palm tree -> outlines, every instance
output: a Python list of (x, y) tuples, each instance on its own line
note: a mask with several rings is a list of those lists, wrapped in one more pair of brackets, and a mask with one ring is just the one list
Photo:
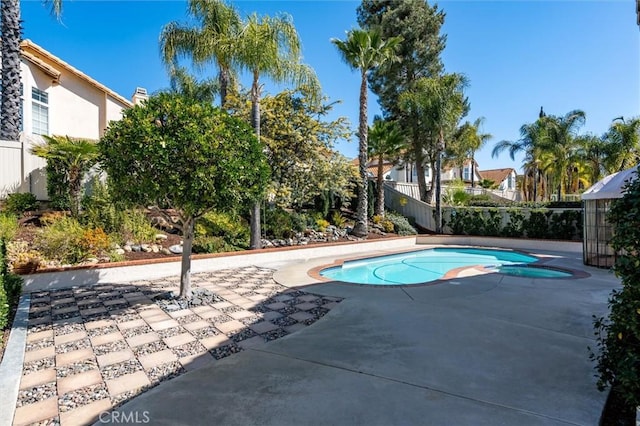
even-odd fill
[(608, 167), (610, 173), (622, 171), (637, 164), (640, 160), (640, 117), (625, 120), (623, 116), (613, 120), (609, 130), (605, 136), (609, 146)]
[(383, 169), (384, 161), (388, 160), (393, 163), (397, 160), (404, 145), (404, 137), (394, 122), (384, 120), (377, 115), (374, 119), (373, 126), (369, 128), (368, 133), (369, 141), (368, 142), (369, 155), (377, 159), (377, 197), (375, 209), (375, 215), (384, 216), (384, 204)]
[(396, 61), (395, 51), (402, 39), (398, 37), (383, 39), (381, 31), (377, 29), (368, 30), (354, 29), (347, 33), (347, 40), (331, 39), (332, 43), (336, 46), (345, 61), (352, 69), (359, 70), (361, 75), (359, 106), (359, 128), (358, 132), (359, 144), (359, 185), (356, 223), (352, 231), (355, 236), (363, 237), (368, 234), (368, 226), (367, 213), (368, 209), (367, 188), (368, 181), (367, 174), (368, 133), (367, 96), (368, 91), (367, 82), (367, 74), (373, 69), (389, 62)]
[(189, 0), (188, 13), (199, 22), (199, 27), (192, 27), (175, 22), (168, 23), (162, 30), (160, 37), (160, 46), (162, 58), (172, 75), (180, 57), (188, 57), (192, 59), (194, 64), (199, 67), (212, 63), (217, 64), (221, 106), (224, 106), (229, 87), (235, 76), (233, 66), (235, 51), (235, 43), (241, 27), (241, 20), (236, 10), (220, 0)]
[[(248, 19), (240, 31), (235, 45), (234, 60), (239, 67), (249, 72), (252, 77), (250, 96), (252, 105), (251, 120), (256, 134), (260, 139), (260, 104), (261, 90), (260, 77), (266, 76), (277, 82), (292, 82), (298, 86), (307, 86), (315, 97), (319, 98), (320, 86), (314, 71), (307, 65), (301, 63), (301, 45), (298, 34), (289, 15), (280, 15), (273, 17), (265, 16), (260, 18), (254, 13)], [(250, 249), (261, 249), (260, 228), (260, 201), (256, 200), (252, 206), (251, 220)]]
[(183, 68), (181, 67), (176, 67), (171, 70), (170, 85), (170, 92), (174, 93), (178, 93), (195, 100), (206, 103), (213, 104), (216, 96), (220, 91), (219, 81), (209, 79), (202, 81), (198, 81)]
[[(22, 30), (20, 16), (20, 0), (1, 0), (0, 5), (1, 22), (0, 32), (2, 36), (1, 47), (2, 91), (0, 101), (0, 140), (18, 141), (21, 127), (21, 102), (20, 47), (22, 36)], [(62, 0), (44, 0), (44, 3), (51, 5), (51, 13), (58, 18), (62, 15)]]
[(569, 178), (570, 173), (575, 167), (577, 160), (577, 151), (579, 150), (578, 135), (578, 130), (585, 122), (586, 116), (583, 110), (573, 110), (561, 117), (551, 116), (546, 116), (541, 119), (545, 128), (544, 135), (540, 144), (540, 149), (544, 152), (551, 154), (548, 163), (545, 168), (550, 173), (554, 180), (557, 189), (558, 201), (562, 199), (562, 194), (566, 192), (570, 185)]
[[(519, 153), (524, 153), (526, 166), (525, 177), (532, 174), (533, 182), (533, 201), (537, 201), (538, 196), (539, 176), (539, 163), (540, 151), (539, 147), (544, 136), (544, 126), (541, 118), (532, 123), (522, 125), (520, 129), (520, 139), (513, 141), (503, 140), (498, 142), (494, 147), (492, 151), (492, 157), (496, 157), (506, 150), (508, 150), (511, 159), (515, 161), (515, 155)], [(525, 181), (523, 186), (527, 186)]]
[(458, 141), (464, 156), (464, 160), (471, 158), (471, 184), (472, 188), (475, 187), (475, 153), (486, 144), (487, 141), (493, 137), (491, 134), (485, 133), (481, 133), (480, 129), (485, 121), (485, 117), (479, 117), (472, 123), (467, 121), (459, 128), (458, 137)]
[(69, 187), (69, 196), (71, 207), (71, 214), (75, 217), (79, 216), (82, 182), (85, 174), (91, 167), (97, 163), (99, 153), (98, 148), (96, 143), (88, 140), (72, 138), (68, 136), (51, 136), (42, 135), (46, 142), (42, 144), (36, 145), (31, 148), (31, 153), (47, 160), (55, 162), (61, 166), (65, 172)]

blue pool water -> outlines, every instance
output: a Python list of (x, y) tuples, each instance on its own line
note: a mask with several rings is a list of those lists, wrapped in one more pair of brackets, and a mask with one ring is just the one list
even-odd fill
[(498, 267), (502, 265), (515, 265), (536, 262), (537, 258), (520, 253), (508, 251), (468, 248), (437, 248), (412, 252), (344, 262), (342, 266), (324, 269), (319, 273), (324, 277), (334, 280), (353, 283), (377, 285), (398, 285), (422, 283), (436, 280), (441, 278), (450, 270), (462, 267), (479, 265)]

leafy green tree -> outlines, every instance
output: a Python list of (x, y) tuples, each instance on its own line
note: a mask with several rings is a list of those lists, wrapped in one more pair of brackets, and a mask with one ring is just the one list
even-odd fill
[(597, 369), (599, 376), (598, 387), (601, 391), (611, 386), (611, 398), (622, 402), (622, 407), (617, 407), (619, 411), (626, 413), (628, 422), (615, 424), (635, 424), (635, 408), (640, 406), (640, 254), (638, 250), (638, 241), (640, 241), (640, 180), (637, 175), (626, 185), (624, 196), (612, 203), (608, 219), (614, 227), (614, 235), (610, 243), (618, 255), (614, 268), (616, 275), (622, 279), (622, 289), (613, 291), (609, 301), (610, 312), (607, 319), (598, 317), (594, 323), (596, 332), (599, 352), (591, 355), (597, 362)]
[(31, 153), (54, 163), (56, 167), (60, 167), (64, 174), (64, 178), (68, 185), (68, 194), (70, 203), (71, 215), (78, 218), (80, 210), (80, 204), (82, 193), (82, 182), (85, 175), (98, 161), (98, 147), (94, 141), (83, 139), (72, 138), (68, 136), (55, 136), (51, 137), (44, 135), (45, 143), (32, 146)]
[(405, 147), (405, 143), (404, 136), (395, 123), (376, 116), (374, 119), (373, 126), (369, 128), (369, 146), (369, 155), (377, 160), (377, 195), (374, 215), (384, 216), (384, 189), (383, 184), (384, 180), (383, 171), (384, 162), (387, 161), (394, 163), (400, 158)]
[[(20, 43), (22, 39), (22, 29), (20, 15), (20, 0), (2, 0), (0, 4), (0, 31), (2, 35), (1, 52), (1, 67), (2, 71), (1, 82), (2, 91), (0, 98), (0, 140), (18, 141), (21, 127), (21, 114), (22, 102), (21, 98)], [(51, 5), (51, 13), (59, 18), (62, 12), (62, 0), (44, 0), (43, 3)]]
[[(291, 82), (298, 86), (306, 85), (314, 95), (318, 95), (320, 91), (320, 86), (314, 71), (306, 64), (301, 63), (301, 45), (298, 34), (290, 16), (284, 14), (273, 17), (265, 16), (261, 18), (253, 13), (244, 24), (234, 45), (234, 53), (238, 66), (249, 73), (252, 78), (250, 93), (252, 107), (251, 122), (256, 134), (260, 139), (260, 106), (261, 90), (260, 77), (267, 77), (276, 82)], [(251, 210), (251, 222), (250, 249), (261, 249), (260, 228), (260, 201), (256, 200)]]
[[(431, 164), (434, 171), (436, 206), (436, 232), (440, 233), (442, 229), (441, 198), (441, 154), (446, 148), (445, 141), (451, 138), (461, 118), (467, 113), (469, 108), (468, 101), (464, 95), (464, 89), (468, 84), (465, 75), (453, 73), (431, 78), (423, 78), (417, 81), (414, 87), (400, 96), (400, 107), (409, 114), (416, 117), (420, 117), (420, 121), (413, 123), (426, 134), (431, 136), (431, 144), (427, 147), (431, 152), (431, 158), (435, 158), (435, 164)], [(426, 149), (421, 144), (420, 149)], [(424, 175), (422, 181), (424, 186)], [(421, 180), (419, 175), (419, 185)]]
[(359, 96), (359, 125), (358, 129), (359, 147), (359, 180), (358, 203), (356, 213), (356, 223), (352, 231), (354, 235), (361, 237), (368, 235), (368, 223), (367, 219), (368, 203), (367, 191), (368, 179), (367, 173), (368, 153), (368, 129), (367, 96), (368, 92), (367, 75), (370, 71), (388, 62), (392, 62), (398, 60), (395, 51), (402, 38), (394, 37), (383, 39), (382, 32), (377, 29), (369, 30), (355, 29), (348, 32), (346, 40), (332, 39), (332, 43), (337, 47), (344, 60), (351, 68), (359, 71), (361, 75), (361, 80)]
[(640, 116), (627, 120), (622, 117), (614, 119), (605, 137), (608, 144), (607, 169), (609, 173), (613, 173), (621, 171), (634, 166), (640, 162)]
[(260, 144), (249, 126), (243, 121), (207, 104), (179, 95), (162, 93), (151, 97), (143, 104), (125, 111), (122, 120), (112, 123), (99, 143), (101, 164), (108, 175), (115, 200), (137, 205), (152, 206), (161, 214), (161, 208), (172, 208), (177, 212), (184, 239), (183, 247), (180, 296), (186, 298), (191, 296), (190, 276), (191, 254), (196, 220), (214, 209), (224, 211), (261, 197), (268, 182), (268, 167)]
[[(303, 86), (295, 90), (287, 90), (272, 96), (268, 95), (261, 98), (261, 141), (265, 146), (272, 179), (269, 191), (269, 199), (281, 207), (298, 209), (312, 202), (314, 197), (325, 191), (329, 191), (341, 199), (351, 199), (353, 168), (343, 166), (344, 161), (331, 150), (337, 140), (349, 138), (351, 134), (347, 120), (343, 117), (327, 121), (327, 115), (332, 111), (333, 103), (327, 103), (324, 98), (317, 101), (309, 88)], [(227, 107), (231, 113), (247, 120), (251, 118), (251, 102), (248, 95), (231, 93), (228, 98)]]
[(220, 0), (188, 0), (188, 13), (199, 25), (193, 26), (172, 21), (163, 28), (160, 37), (160, 48), (163, 61), (169, 66), (170, 74), (174, 72), (180, 57), (190, 57), (195, 65), (201, 67), (209, 63), (216, 63), (218, 70), (219, 92), (222, 106), (224, 106), (228, 90), (235, 77), (234, 67), (235, 49), (235, 44), (241, 28), (241, 20), (236, 10), (231, 6)]
[(485, 117), (479, 117), (472, 123), (467, 121), (457, 129), (451, 144), (447, 147), (447, 151), (456, 159), (461, 167), (467, 159), (471, 159), (471, 186), (475, 188), (475, 153), (485, 145), (493, 136), (487, 133), (482, 133), (481, 128), (485, 120)]

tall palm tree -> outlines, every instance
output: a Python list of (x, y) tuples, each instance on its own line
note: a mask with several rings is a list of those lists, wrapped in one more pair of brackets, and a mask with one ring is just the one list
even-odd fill
[[(298, 86), (307, 86), (315, 97), (319, 99), (320, 86), (314, 71), (306, 64), (301, 63), (301, 45), (298, 34), (290, 17), (284, 14), (273, 17), (265, 16), (261, 18), (254, 13), (247, 20), (240, 31), (235, 45), (234, 60), (239, 67), (249, 72), (252, 77), (250, 96), (252, 105), (251, 120), (256, 134), (260, 139), (260, 100), (262, 87), (260, 81), (261, 77), (265, 76), (276, 82), (291, 82)], [(260, 228), (260, 201), (256, 200), (252, 208), (251, 218), (250, 249), (261, 249)]]
[[(22, 31), (20, 15), (20, 0), (1, 0), (0, 5), (0, 32), (2, 36), (1, 46), (2, 92), (0, 99), (0, 140), (18, 141), (21, 127), (21, 89), (20, 60), (20, 43), (22, 39)], [(44, 0), (44, 4), (50, 4), (52, 15), (60, 18), (62, 11), (62, 0)]]
[(171, 22), (163, 28), (160, 37), (160, 48), (162, 58), (172, 74), (180, 57), (186, 57), (191, 58), (194, 64), (199, 67), (212, 63), (217, 64), (221, 106), (224, 106), (229, 87), (235, 76), (233, 65), (235, 52), (235, 45), (241, 26), (241, 20), (236, 10), (221, 0), (189, 0), (188, 12), (199, 24), (196, 28), (176, 22)]
[(471, 186), (475, 188), (475, 153), (487, 143), (493, 136), (488, 133), (483, 133), (480, 129), (485, 121), (485, 117), (478, 117), (473, 123), (465, 122), (458, 133), (458, 139), (465, 157), (465, 161), (468, 157), (471, 161)]
[(573, 110), (561, 117), (553, 116), (546, 116), (541, 119), (544, 125), (545, 131), (540, 146), (541, 150), (552, 155), (545, 169), (549, 171), (553, 178), (557, 189), (558, 200), (561, 200), (562, 196), (570, 186), (569, 177), (570, 171), (574, 169), (577, 161), (577, 153), (580, 147), (578, 140), (578, 132), (581, 126), (585, 123), (586, 116), (583, 110)]
[(375, 215), (384, 216), (384, 189), (383, 185), (384, 179), (383, 173), (384, 160), (394, 163), (400, 156), (401, 151), (404, 147), (404, 137), (395, 123), (390, 121), (385, 120), (378, 116), (374, 118), (373, 126), (369, 128), (368, 133), (369, 140), (368, 147), (370, 156), (376, 158), (377, 162), (377, 196), (375, 210)]
[(43, 135), (45, 143), (33, 146), (30, 153), (50, 161), (54, 161), (59, 164), (64, 169), (69, 188), (69, 198), (71, 206), (71, 212), (72, 216), (77, 217), (80, 211), (80, 204), (82, 185), (82, 181), (86, 172), (97, 163), (99, 153), (97, 143), (88, 140), (72, 138), (68, 136), (49, 136)]
[(358, 130), (359, 146), (359, 180), (358, 202), (356, 214), (356, 223), (351, 233), (362, 238), (368, 234), (368, 222), (367, 218), (368, 204), (367, 189), (368, 179), (367, 175), (368, 149), (368, 129), (367, 96), (368, 92), (367, 75), (373, 69), (386, 63), (396, 61), (396, 48), (402, 39), (398, 37), (383, 39), (381, 31), (377, 29), (366, 30), (360, 29), (353, 29), (347, 33), (347, 40), (334, 39), (330, 41), (336, 46), (344, 61), (353, 69), (360, 71), (361, 79), (359, 101), (359, 126)]
[(608, 168), (610, 173), (619, 172), (635, 165), (640, 161), (640, 116), (627, 120), (622, 117), (614, 119), (605, 137), (609, 145)]
[(532, 123), (522, 125), (520, 129), (520, 139), (513, 141), (504, 140), (497, 142), (492, 151), (492, 157), (496, 157), (506, 150), (508, 151), (511, 159), (515, 161), (515, 155), (524, 152), (528, 170), (524, 176), (532, 175), (533, 181), (533, 201), (537, 201), (538, 196), (539, 176), (539, 169), (540, 145), (544, 136), (544, 125), (541, 118)]

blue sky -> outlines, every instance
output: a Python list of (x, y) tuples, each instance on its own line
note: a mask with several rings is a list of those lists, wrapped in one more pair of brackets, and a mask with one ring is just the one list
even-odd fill
[[(472, 121), (481, 115), (485, 117), (484, 131), (495, 136), (476, 156), (481, 170), (503, 167), (520, 168), (520, 158), (513, 162), (506, 153), (495, 159), (491, 157), (492, 146), (499, 140), (518, 140), (520, 126), (535, 120), (542, 105), (548, 114), (562, 115), (574, 109), (586, 111), (587, 121), (582, 131), (600, 135), (606, 131), (613, 118), (640, 116), (640, 29), (636, 23), (635, 1), (445, 1), (437, 3), (447, 14), (443, 31), (447, 36), (447, 46), (442, 56), (446, 71), (464, 73), (471, 80), (466, 92), (472, 105), (467, 119)], [(23, 37), (28, 38), (127, 98), (140, 86), (152, 92), (168, 87), (168, 78), (159, 56), (158, 37), (163, 26), (170, 21), (188, 22), (185, 1), (64, 1), (62, 23), (55, 20), (41, 2), (22, 0)], [(310, 0), (262, 1), (237, 0), (232, 2), (245, 16), (253, 12), (272, 15), (282, 11), (291, 14), (303, 44), (304, 61), (314, 68), (330, 101), (343, 101), (334, 108), (334, 116), (349, 117), (353, 129), (357, 128), (359, 76), (344, 64), (330, 39), (335, 37), (344, 39), (346, 30), (356, 27), (356, 8), (360, 2), (343, 0), (323, 1)], [(357, 143), (355, 139), (340, 144), (336, 148), (349, 158), (357, 156)], [(369, 105), (370, 120), (379, 110), (375, 95), (371, 95)], [(274, 93), (283, 87), (267, 85), (267, 91)], [(204, 71), (213, 77), (216, 68), (210, 67)]]

